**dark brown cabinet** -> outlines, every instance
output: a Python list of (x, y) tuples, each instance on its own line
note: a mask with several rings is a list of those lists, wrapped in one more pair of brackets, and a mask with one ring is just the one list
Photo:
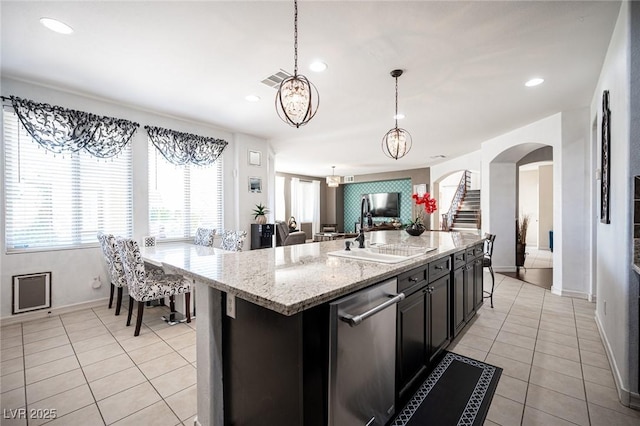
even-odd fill
[[(448, 345), (450, 334), (450, 276), (451, 258), (447, 257), (433, 262), (427, 265), (426, 271), (429, 277), (429, 283), (423, 279), (424, 268), (417, 268), (400, 276), (398, 285), (408, 297), (398, 304), (397, 319), (396, 392), (398, 402), (404, 403), (411, 395), (433, 359)], [(402, 282), (415, 282), (414, 286), (408, 287)]]
[(451, 328), (452, 336), (457, 335), (465, 325), (464, 297), (465, 293), (464, 280), (464, 271), (465, 265), (453, 270), (452, 277), (452, 323)]
[(427, 285), (427, 307), (428, 313), (427, 317), (428, 323), (428, 346), (427, 350), (430, 362), (449, 344), (449, 297), (450, 277), (448, 274)]
[(464, 266), (463, 270), (464, 282), (464, 319), (466, 323), (472, 318), (475, 313), (474, 294), (474, 285), (473, 262)]
[(482, 257), (475, 259), (473, 263), (473, 277), (474, 299), (474, 308), (476, 311), (482, 306), (483, 302), (483, 266)]
[(409, 396), (414, 383), (426, 369), (427, 333), (426, 301), (425, 292), (426, 287), (423, 287), (398, 304), (397, 313), (397, 384), (397, 392), (398, 398), (403, 400)]

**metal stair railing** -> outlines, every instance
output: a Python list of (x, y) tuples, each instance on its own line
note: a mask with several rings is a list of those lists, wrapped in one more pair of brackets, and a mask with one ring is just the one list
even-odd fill
[(453, 218), (459, 208), (461, 203), (465, 196), (469, 185), (470, 177), (470, 170), (465, 170), (461, 178), (449, 209), (446, 213), (442, 214), (442, 231), (449, 231), (453, 224)]

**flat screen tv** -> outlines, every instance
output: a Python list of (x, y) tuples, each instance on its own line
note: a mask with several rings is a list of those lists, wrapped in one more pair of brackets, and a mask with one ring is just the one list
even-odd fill
[(364, 194), (363, 196), (369, 201), (369, 212), (372, 217), (383, 217), (394, 218), (400, 216), (399, 193), (395, 192), (389, 193)]

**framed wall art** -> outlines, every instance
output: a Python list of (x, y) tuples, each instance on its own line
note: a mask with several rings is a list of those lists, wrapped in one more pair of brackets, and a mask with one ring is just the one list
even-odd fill
[(257, 193), (261, 193), (262, 187), (262, 182), (261, 178), (255, 177), (249, 177), (249, 192)]
[(248, 161), (249, 165), (257, 166), (261, 166), (261, 152), (259, 151), (249, 150), (248, 153)]
[(610, 224), (610, 142), (610, 126), (609, 91), (605, 90), (603, 93), (602, 106), (601, 145), (601, 190), (600, 192), (601, 198), (600, 217), (601, 223)]

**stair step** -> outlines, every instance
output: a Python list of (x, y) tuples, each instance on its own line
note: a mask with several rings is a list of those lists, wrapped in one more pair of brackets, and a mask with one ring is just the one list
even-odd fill
[(474, 229), (478, 229), (476, 224), (474, 223), (462, 223), (454, 222), (453, 227), (455, 228)]

